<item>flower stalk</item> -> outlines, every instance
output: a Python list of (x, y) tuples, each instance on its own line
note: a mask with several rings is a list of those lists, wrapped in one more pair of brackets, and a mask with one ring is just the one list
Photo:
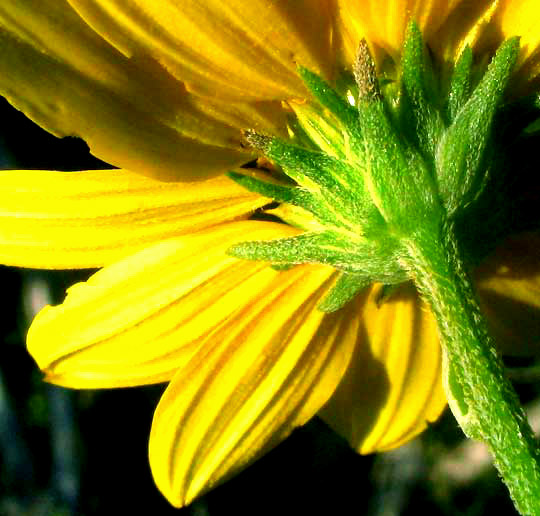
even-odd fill
[(540, 514), (540, 453), (536, 439), (512, 386), (505, 374), (503, 365), (492, 342), (454, 232), (451, 226), (447, 226), (440, 235), (435, 235), (425, 231), (407, 245), (409, 257), (404, 261), (416, 285), (430, 306), (437, 321), (443, 353), (443, 379), (450, 408), (466, 435), (486, 444), (520, 514)]

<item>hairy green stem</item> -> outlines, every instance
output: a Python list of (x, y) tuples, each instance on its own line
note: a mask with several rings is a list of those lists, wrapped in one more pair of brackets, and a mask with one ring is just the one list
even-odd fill
[(505, 374), (503, 365), (494, 347), (481, 312), (474, 289), (460, 253), (452, 228), (447, 226), (435, 234), (431, 231), (421, 232), (406, 244), (408, 255), (405, 264), (420, 291), (430, 306), (437, 321), (443, 352), (443, 367), (445, 388), (450, 407), (465, 434), (486, 444), (520, 514), (540, 515), (540, 454), (538, 445), (514, 390)]

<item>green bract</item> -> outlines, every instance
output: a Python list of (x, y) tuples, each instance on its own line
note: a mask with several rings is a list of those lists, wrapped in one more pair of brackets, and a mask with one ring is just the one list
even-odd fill
[[(493, 136), (497, 113), (502, 104), (504, 92), (519, 52), (518, 38), (503, 42), (482, 77), (474, 79), (472, 52), (467, 47), (457, 63), (448, 85), (440, 84), (424, 47), (419, 28), (412, 22), (404, 45), (398, 84), (389, 81), (381, 88), (375, 72), (375, 67), (366, 42), (360, 42), (355, 69), (355, 76), (358, 93), (355, 107), (320, 77), (304, 68), (299, 68), (299, 73), (308, 89), (320, 105), (321, 118), (299, 116), (295, 140), (287, 141), (250, 132), (246, 135), (249, 143), (278, 165), (293, 182), (289, 184), (268, 181), (239, 173), (231, 173), (230, 177), (248, 189), (296, 207), (317, 223), (315, 227), (298, 236), (275, 241), (241, 243), (230, 249), (231, 254), (244, 259), (272, 261), (276, 265), (314, 262), (331, 265), (343, 273), (329, 297), (319, 308), (326, 311), (337, 310), (363, 287), (375, 281), (390, 285), (406, 281), (410, 276), (403, 264), (404, 245), (420, 231), (430, 233), (439, 238), (446, 228), (459, 222), (465, 212), (480, 208), (488, 212), (485, 194), (490, 184), (490, 174), (496, 169)], [(478, 244), (465, 252), (475, 261), (491, 246)], [(464, 241), (475, 242), (479, 230), (465, 227)], [(303, 227), (291, 218), (285, 221)], [(482, 223), (489, 226), (489, 216)]]

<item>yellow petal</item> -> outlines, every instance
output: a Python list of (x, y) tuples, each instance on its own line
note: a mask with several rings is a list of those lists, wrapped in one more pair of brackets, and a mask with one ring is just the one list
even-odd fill
[(363, 315), (358, 344), (349, 369), (335, 393), (320, 414), (329, 425), (346, 438), (353, 447), (361, 453), (389, 450), (411, 439), (426, 428), (428, 422), (434, 421), (446, 406), (441, 377), (441, 352), (434, 319), (421, 303), (415, 291), (409, 286), (403, 287), (378, 306), (377, 301), (381, 291), (381, 285), (375, 285), (355, 301), (357, 310)]
[(540, 21), (540, 6), (536, 0), (482, 0), (475, 2), (461, 2), (446, 20), (430, 43), (436, 48), (446, 49), (442, 53), (450, 59), (455, 59), (462, 50), (465, 44), (475, 47), (478, 52), (493, 52), (504, 40), (514, 36), (520, 36), (521, 54), (518, 69), (524, 65), (531, 65), (529, 59), (533, 58), (534, 63), (538, 63), (538, 58), (534, 59), (540, 44), (540, 38), (537, 28)]
[(538, 1), (534, 0), (500, 0), (500, 6), (494, 19), (494, 24), (503, 38), (514, 36), (520, 36), (521, 53), (517, 71), (519, 80), (514, 87), (526, 87), (528, 82), (536, 78), (540, 75), (540, 33), (538, 29), (540, 22), (540, 5)]
[(333, 281), (331, 269), (318, 266), (300, 266), (280, 274), (255, 303), (246, 308), (240, 316), (227, 324), (208, 341), (185, 367), (179, 371), (166, 391), (155, 413), (150, 440), (150, 461), (156, 484), (173, 505), (180, 506), (232, 475), (283, 439), (297, 426), (304, 423), (315, 414), (333, 392), (349, 362), (356, 340), (357, 320), (350, 306), (333, 314), (324, 314), (315, 308)]
[(339, 19), (338, 31), (346, 34), (343, 43), (344, 47), (343, 52), (351, 65), (360, 39), (365, 38), (372, 44), (382, 48), (397, 61), (402, 47), (406, 27), (410, 20), (415, 20), (424, 34), (424, 39), (429, 40), (450, 14), (463, 0), (389, 0), (385, 1), (375, 0), (338, 0)]
[(508, 355), (540, 356), (540, 238), (537, 234), (527, 233), (507, 239), (482, 265), (477, 272), (477, 282), (484, 312), (487, 316), (492, 332), (501, 350)]
[(516, 1), (500, 0), (483, 0), (475, 2), (461, 2), (440, 27), (428, 42), (430, 49), (441, 57), (444, 61), (453, 62), (458, 58), (466, 45), (472, 47), (478, 61), (486, 63), (504, 40), (514, 36), (520, 36), (521, 52), (514, 79), (509, 89), (516, 95), (520, 93), (515, 86), (521, 88), (537, 74), (538, 59), (534, 59), (539, 42), (536, 27), (540, 21), (540, 11), (537, 3), (533, 0), (520, 0)]
[[(90, 28), (66, 1), (46, 0), (38, 3), (6, 0), (0, 4), (0, 93), (37, 123), (57, 136), (79, 136), (87, 142), (92, 153), (112, 165), (161, 178), (187, 180), (216, 175), (249, 160), (250, 156), (241, 146), (241, 129), (250, 128), (276, 133), (284, 130), (284, 115), (278, 102), (270, 102), (258, 95), (257, 101), (235, 104), (201, 99), (188, 93), (184, 84), (150, 53), (135, 53), (127, 57)], [(253, 91), (245, 77), (246, 91)]]
[(540, 22), (540, 8), (537, 0), (481, 0), (475, 1), (453, 0), (398, 0), (378, 1), (338, 0), (337, 33), (338, 52), (345, 65), (351, 67), (360, 38), (366, 38), (374, 47), (375, 55), (381, 63), (384, 56), (377, 51), (381, 49), (398, 62), (407, 24), (413, 19), (417, 22), (431, 51), (444, 61), (454, 62), (467, 44), (474, 48), (477, 56), (484, 54), (487, 60), (502, 42), (509, 37), (517, 36), (521, 38), (521, 56), (516, 70), (517, 76), (512, 86), (515, 94), (523, 94), (531, 81), (540, 75), (540, 34), (537, 28)]
[(181, 365), (225, 322), (249, 305), (279, 273), (260, 262), (241, 261), (225, 254), (228, 247), (246, 238), (275, 238), (298, 233), (285, 225), (267, 222), (241, 221), (214, 227), (198, 234), (164, 241), (103, 269), (95, 274), (85, 283), (79, 283), (70, 288), (63, 305), (44, 308), (36, 317), (29, 331), (27, 340), (29, 351), (51, 382), (75, 388), (131, 386), (168, 380)]
[(466, 45), (471, 46), (479, 60), (483, 58), (485, 62), (491, 57), (496, 49), (504, 40), (514, 36), (520, 36), (521, 51), (514, 78), (509, 90), (515, 95), (525, 94), (530, 82), (540, 74), (540, 59), (538, 51), (540, 44), (540, 36), (537, 28), (540, 21), (540, 7), (536, 0), (480, 0), (475, 2), (457, 1), (444, 19), (430, 25), (430, 29), (426, 33), (426, 39), (431, 51), (437, 54), (445, 61), (454, 62), (461, 53)]
[(194, 183), (164, 183), (124, 170), (108, 170), (75, 172), (27, 171), (0, 171), (0, 263), (35, 268), (77, 268), (100, 267), (163, 239), (194, 232), (224, 222), (248, 216), (252, 211), (268, 202), (262, 197), (248, 192), (225, 177)]
[(305, 96), (305, 91), (296, 72), (296, 63), (300, 63), (329, 77), (333, 66), (330, 7), (328, 1), (297, 0), (293, 2), (286, 0), (252, 0), (248, 2), (241, 0), (216, 0), (177, 2), (166, 0), (158, 2), (151, 0), (69, 0), (71, 4), (92, 27), (126, 56), (145, 55), (151, 56), (180, 80), (185, 82), (188, 90), (207, 96), (239, 100), (284, 99), (294, 96)]

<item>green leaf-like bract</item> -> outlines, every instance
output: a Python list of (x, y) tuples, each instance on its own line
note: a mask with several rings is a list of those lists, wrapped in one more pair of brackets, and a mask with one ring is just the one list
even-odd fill
[(489, 143), (492, 135), (494, 117), (501, 103), (505, 89), (517, 59), (519, 51), (519, 38), (512, 38), (501, 45), (480, 82), (465, 104), (458, 111), (452, 124), (446, 131), (439, 144), (437, 151), (437, 175), (439, 190), (448, 214), (452, 215), (455, 211), (471, 202), (480, 195), (486, 182), (489, 171), (490, 149)]
[(471, 85), (471, 79), (473, 59), (472, 49), (467, 45), (459, 58), (453, 71), (448, 98), (447, 114), (450, 120), (454, 121), (458, 112), (466, 102), (470, 95)]
[(408, 28), (403, 50), (401, 83), (402, 89), (402, 94), (400, 110), (401, 120), (400, 129), (411, 141), (415, 142), (424, 159), (428, 161), (432, 160), (437, 142), (444, 129), (443, 121), (440, 113), (434, 102), (435, 96), (431, 89), (434, 82), (427, 77), (431, 74), (431, 67), (427, 65), (421, 32), (415, 23), (411, 23)]
[(369, 286), (372, 281), (370, 277), (359, 274), (355, 274), (341, 273), (341, 274), (331, 290), (319, 305), (318, 307), (321, 311), (329, 313), (337, 311), (354, 298), (360, 291)]
[(298, 72), (304, 83), (313, 95), (322, 105), (328, 109), (342, 122), (345, 127), (354, 127), (357, 123), (356, 110), (324, 80), (316, 74), (303, 67), (298, 67)]

